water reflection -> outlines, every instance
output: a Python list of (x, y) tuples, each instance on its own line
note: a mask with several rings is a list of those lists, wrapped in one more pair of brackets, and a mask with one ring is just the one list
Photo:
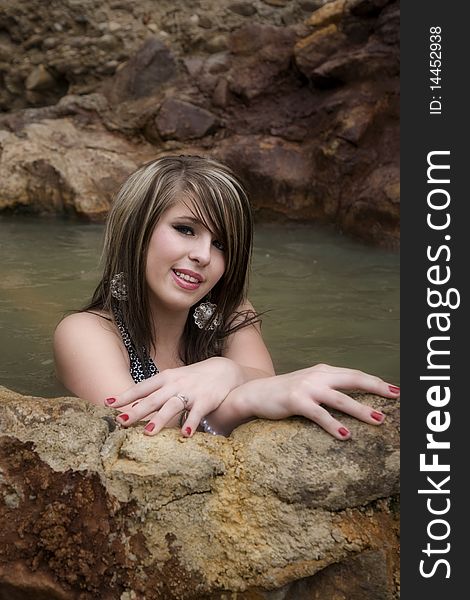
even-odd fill
[[(250, 299), (258, 310), (267, 312), (263, 319), (263, 333), (279, 373), (321, 362), (364, 369), (399, 385), (399, 259), (397, 254), (370, 248), (312, 226), (257, 226)], [(0, 384), (27, 394), (53, 396), (65, 393), (54, 377), (51, 350), (52, 329), (66, 310), (78, 308), (93, 291), (97, 280), (103, 229), (102, 225), (77, 223), (73, 221), (0, 217), (1, 276), (0, 281)]]

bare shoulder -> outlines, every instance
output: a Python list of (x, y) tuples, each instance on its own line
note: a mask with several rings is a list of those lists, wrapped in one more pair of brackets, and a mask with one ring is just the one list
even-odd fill
[(116, 329), (108, 314), (102, 311), (94, 312), (79, 312), (68, 315), (60, 321), (55, 330), (54, 336), (54, 340), (60, 340), (76, 334), (82, 336), (84, 333), (88, 335), (96, 331), (97, 335), (103, 332), (115, 333)]
[[(232, 324), (237, 325), (245, 322), (247, 318), (255, 317), (257, 313), (254, 307), (251, 302), (247, 299), (239, 305), (234, 314)], [(260, 324), (256, 323), (253, 326), (258, 329)]]
[(115, 325), (104, 312), (91, 313), (89, 312), (78, 312), (66, 316), (57, 326), (54, 333), (54, 351), (56, 356), (60, 356), (63, 352), (69, 354), (70, 350), (75, 355), (88, 349), (89, 351), (93, 348), (100, 348), (108, 352), (118, 352), (125, 357), (126, 355), (121, 341), (121, 337)]
[(83, 398), (96, 402), (104, 398), (106, 393), (110, 395), (127, 389), (132, 383), (129, 373), (129, 359), (120, 335), (114, 323), (105, 319), (106, 313), (96, 314), (86, 312), (70, 314), (60, 322), (55, 330), (53, 344), (56, 373), (57, 377), (70, 391)]

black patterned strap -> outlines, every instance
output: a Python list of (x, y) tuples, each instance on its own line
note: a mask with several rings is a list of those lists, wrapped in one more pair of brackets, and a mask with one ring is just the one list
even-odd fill
[(160, 372), (150, 356), (146, 356), (144, 365), (140, 360), (136, 353), (134, 345), (127, 330), (126, 329), (118, 311), (114, 310), (113, 312), (116, 324), (119, 330), (125, 347), (128, 353), (130, 361), (130, 373), (135, 383), (137, 383), (154, 375)]

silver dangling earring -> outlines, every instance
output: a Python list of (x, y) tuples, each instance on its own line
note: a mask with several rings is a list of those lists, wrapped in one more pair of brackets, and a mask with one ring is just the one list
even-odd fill
[[(202, 302), (194, 311), (193, 316), (196, 326), (201, 329), (205, 328), (207, 324), (210, 320), (217, 309), (217, 305), (209, 302)], [(221, 318), (220, 314), (216, 314), (216, 315), (212, 322), (207, 329), (212, 330), (217, 328), (221, 323)]]
[(122, 301), (126, 301), (128, 299), (127, 288), (127, 281), (126, 276), (124, 272), (121, 272), (114, 275), (111, 280), (110, 287), (111, 295), (118, 300)]

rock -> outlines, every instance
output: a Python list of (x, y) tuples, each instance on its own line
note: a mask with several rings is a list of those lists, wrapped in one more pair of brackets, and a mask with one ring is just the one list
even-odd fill
[(132, 100), (151, 95), (160, 90), (162, 86), (177, 75), (177, 66), (176, 61), (170, 49), (161, 41), (154, 36), (148, 38), (138, 51), (128, 62), (124, 67), (117, 72), (110, 86), (104, 86), (104, 92), (113, 104), (128, 100)]
[(382, 236), (383, 237), (387, 235), (388, 224), (392, 222), (399, 222), (400, 179), (398, 166), (382, 166), (372, 170), (362, 183), (356, 182), (352, 188), (350, 198), (344, 197), (342, 203), (342, 212), (341, 219), (344, 229), (355, 230), (364, 240), (372, 242)]
[(314, 32), (306, 38), (299, 41), (295, 47), (295, 57), (296, 63), (301, 72), (310, 78), (315, 74), (315, 69), (323, 64), (331, 55), (335, 55), (340, 49), (344, 49), (347, 42), (347, 38), (338, 28), (336, 24), (330, 24)]
[(45, 38), (42, 45), (45, 50), (49, 50), (55, 48), (60, 42), (58, 38), (52, 37), (48, 37), (46, 38)]
[(204, 47), (207, 52), (211, 53), (215, 53), (224, 52), (228, 47), (229, 43), (227, 34), (217, 34), (212, 36), (205, 41)]
[(108, 24), (108, 30), (112, 33), (114, 33), (120, 30), (122, 27), (120, 23), (112, 21), (111, 20)]
[(229, 99), (229, 88), (228, 83), (225, 77), (220, 77), (214, 89), (212, 100), (212, 105), (223, 108), (227, 106)]
[(55, 103), (67, 92), (68, 84), (63, 78), (56, 78), (44, 65), (40, 64), (30, 72), (24, 83), (25, 87), (24, 97), (28, 100), (29, 104), (37, 106), (41, 106)]
[(272, 35), (276, 30), (271, 27), (266, 27), (256, 23), (246, 25), (233, 32), (230, 37), (230, 52), (236, 55), (250, 55), (269, 43), (272, 39)]
[[(95, 125), (89, 129), (82, 127), (78, 128), (70, 118), (54, 118), (26, 124), (18, 123), (17, 133), (0, 130), (0, 145), (2, 149), (2, 159), (0, 163), (0, 176), (2, 180), (2, 193), (0, 197), (0, 210), (21, 211), (36, 214), (72, 214), (92, 219), (103, 219), (109, 210), (110, 202), (119, 185), (144, 159), (155, 155), (150, 147), (141, 146), (139, 150), (119, 135), (108, 132), (101, 126)], [(63, 111), (74, 110), (70, 106)]]
[(341, 114), (341, 119), (337, 121), (337, 135), (342, 138), (356, 145), (358, 145), (365, 134), (368, 128), (373, 122), (375, 114), (374, 113), (374, 108), (363, 105), (359, 105), (349, 109)]
[(325, 61), (311, 72), (310, 76), (313, 80), (322, 84), (326, 81), (342, 82), (354, 82), (366, 79), (371, 79), (379, 74), (389, 77), (397, 77), (399, 73), (399, 59), (398, 55), (394, 50), (390, 51), (390, 47), (383, 44), (373, 43), (364, 48)]
[(196, 77), (201, 71), (204, 64), (204, 58), (200, 56), (196, 56), (192, 55), (187, 57), (183, 61), (188, 73), (191, 77)]
[(344, 19), (346, 5), (349, 9), (348, 0), (334, 0), (330, 2), (324, 3), (324, 5), (316, 10), (306, 22), (307, 25), (311, 27), (320, 28), (333, 24), (337, 24)]
[(307, 12), (311, 12), (320, 8), (323, 4), (323, 0), (304, 0), (299, 2), (299, 5), (301, 9)]
[(288, 5), (291, 1), (292, 0), (260, 0), (265, 4), (275, 7), (284, 7)]
[(273, 87), (275, 81), (283, 75), (288, 69), (292, 59), (295, 40), (295, 33), (287, 28), (266, 27), (255, 24), (250, 24), (233, 33), (230, 39), (230, 51), (239, 58), (234, 63), (229, 77), (230, 91), (246, 99), (251, 100)]
[(197, 85), (203, 94), (209, 96), (214, 94), (215, 87), (220, 79), (220, 73), (227, 73), (230, 68), (231, 62), (229, 54), (226, 52), (218, 52), (209, 56), (204, 62), (194, 78)]
[(198, 23), (199, 27), (206, 29), (210, 29), (213, 27), (213, 23), (211, 19), (206, 15), (198, 15)]
[(54, 87), (56, 82), (54, 78), (47, 69), (44, 65), (38, 65), (30, 74), (27, 78), (25, 84), (26, 90), (48, 90)]
[(215, 53), (208, 57), (204, 64), (204, 70), (211, 74), (218, 74), (224, 72), (228, 70), (230, 66), (230, 60), (229, 56), (227, 52), (221, 52), (219, 53)]
[(291, 219), (320, 218), (322, 213), (321, 207), (317, 205), (309, 190), (314, 174), (311, 162), (307, 159), (298, 145), (285, 142), (277, 138), (265, 136), (234, 136), (223, 141), (219, 146), (217, 152), (218, 157), (232, 165), (247, 184), (255, 213), (259, 217), (279, 220)]
[(384, 7), (388, 4), (390, 0), (348, 0), (348, 7), (351, 13), (358, 16), (366, 16), (366, 17), (378, 15)]
[(236, 2), (229, 5), (228, 8), (231, 11), (242, 16), (248, 17), (253, 15), (257, 13), (256, 7), (250, 2)]
[[(110, 34), (105, 34), (95, 40), (94, 39), (94, 44), (99, 48), (106, 50), (110, 50), (114, 48), (117, 48), (120, 44), (119, 40), (114, 36)], [(113, 61), (116, 62), (118, 61)]]
[(183, 140), (201, 138), (214, 130), (218, 123), (215, 115), (204, 109), (187, 102), (182, 101), (169, 98), (163, 104), (155, 120), (157, 129), (160, 135), (164, 139), (170, 139)]
[(360, 397), (388, 415), (384, 426), (377, 428), (343, 416), (344, 423), (353, 431), (354, 439), (341, 443), (300, 417), (278, 422), (256, 420), (240, 427), (228, 438), (199, 433), (187, 440), (175, 430), (165, 430), (155, 437), (145, 437), (139, 424), (126, 430), (109, 428), (114, 411), (73, 398), (46, 399), (22, 396), (0, 387), (0, 590), (14, 598), (43, 597), (73, 600), (136, 598), (155, 600), (225, 598), (228, 593), (242, 599), (292, 597), (298, 599), (347, 597), (352, 600), (391, 600), (396, 597), (398, 524), (399, 440), (397, 403), (371, 396)]

